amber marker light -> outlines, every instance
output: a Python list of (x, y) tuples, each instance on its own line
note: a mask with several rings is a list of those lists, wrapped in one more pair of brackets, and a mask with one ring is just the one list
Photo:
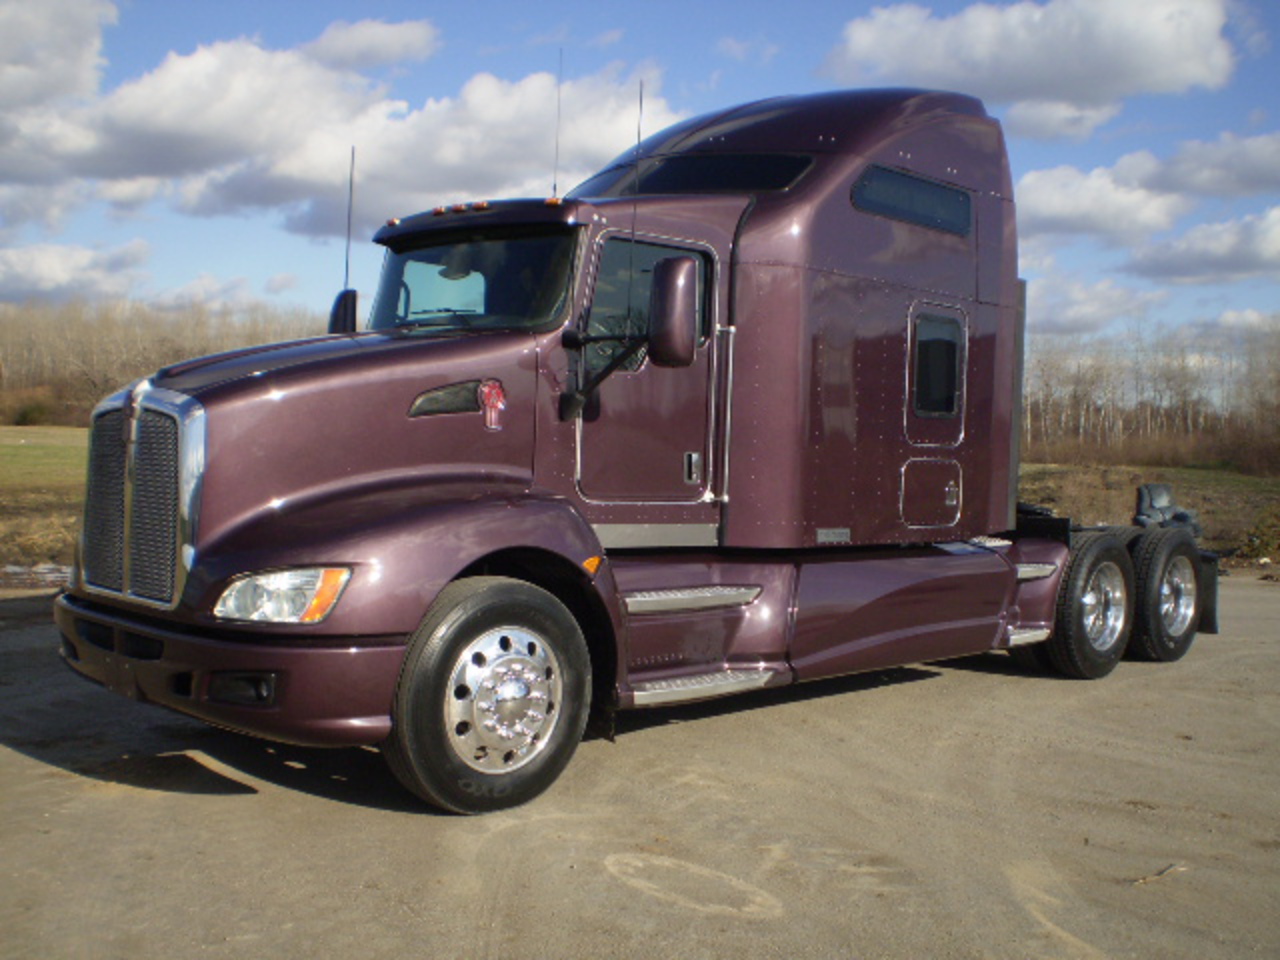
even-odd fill
[(350, 570), (346, 568), (325, 568), (322, 573), (313, 598), (300, 619), (304, 623), (316, 623), (325, 619), (339, 598), (350, 576)]
[(582, 566), (590, 575), (594, 577), (598, 570), (602, 561), (602, 557), (598, 556), (593, 556), (582, 562)]

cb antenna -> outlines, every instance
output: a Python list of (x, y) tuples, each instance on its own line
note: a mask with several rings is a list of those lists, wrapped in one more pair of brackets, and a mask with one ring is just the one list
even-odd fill
[(355, 146), (352, 144), (350, 156), (346, 229), (346, 241), (343, 290), (349, 289), (350, 262), (353, 212), (354, 186)]
[(558, 170), (560, 159), (560, 147), (563, 75), (564, 59), (563, 46), (559, 50), (559, 58), (556, 89), (556, 115), (552, 197), (558, 197)]

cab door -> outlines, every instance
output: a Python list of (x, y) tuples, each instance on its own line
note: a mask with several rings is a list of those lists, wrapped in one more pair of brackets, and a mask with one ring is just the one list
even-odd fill
[[(610, 511), (610, 520), (623, 516), (638, 523), (664, 522), (654, 510), (663, 505), (702, 503), (710, 488), (712, 419), (711, 400), (714, 343), (710, 333), (710, 257), (697, 249), (615, 235), (597, 245), (594, 290), (584, 330), (587, 342), (582, 359), (584, 383), (617, 364), (598, 387), (579, 419), (577, 480), (580, 495), (591, 504), (635, 504), (635, 511)], [(663, 368), (648, 361), (644, 344), (649, 328), (649, 309), (654, 265), (665, 258), (693, 255), (699, 264), (699, 339), (693, 363), (689, 367)], [(689, 517), (702, 523), (716, 523), (713, 517)]]

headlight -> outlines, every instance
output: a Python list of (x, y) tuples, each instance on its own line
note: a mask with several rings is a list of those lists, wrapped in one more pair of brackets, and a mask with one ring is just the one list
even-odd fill
[(214, 615), (222, 619), (282, 623), (317, 623), (325, 619), (338, 600), (350, 576), (348, 568), (301, 568), (245, 576), (235, 580), (223, 591), (214, 608)]

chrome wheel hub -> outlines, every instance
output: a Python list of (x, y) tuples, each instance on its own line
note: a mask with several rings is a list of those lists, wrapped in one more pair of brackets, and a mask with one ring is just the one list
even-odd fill
[(444, 710), (451, 745), (457, 756), (472, 769), (490, 774), (514, 771), (534, 759), (546, 746), (558, 720), (558, 711), (564, 687), (559, 661), (540, 634), (520, 627), (504, 627), (482, 633), (463, 648), (450, 673), (450, 687)]
[(1187, 629), (1195, 613), (1197, 593), (1195, 572), (1188, 557), (1178, 555), (1167, 567), (1160, 585), (1160, 613), (1166, 632), (1172, 637), (1180, 637)]
[(1116, 645), (1124, 631), (1126, 612), (1126, 594), (1124, 577), (1116, 563), (1101, 563), (1094, 572), (1081, 598), (1083, 624), (1090, 645), (1099, 652), (1106, 652)]

